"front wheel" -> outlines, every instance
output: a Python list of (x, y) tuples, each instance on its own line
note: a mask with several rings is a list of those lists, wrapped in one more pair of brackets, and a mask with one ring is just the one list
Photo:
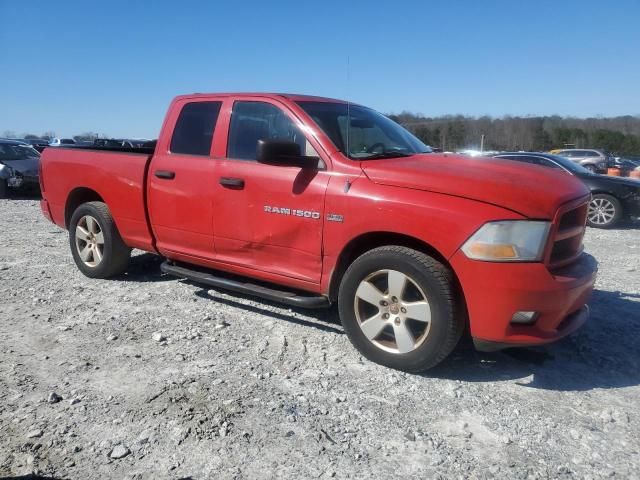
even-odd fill
[(0, 180), (0, 199), (3, 199), (8, 198), (8, 186), (5, 180), (1, 179)]
[(72, 254), (75, 262), (80, 271), (85, 275), (92, 278), (109, 278), (125, 272), (129, 263), (131, 249), (125, 245), (119, 233), (107, 206), (101, 202), (88, 202), (79, 206), (73, 214), (69, 226), (69, 237)]
[(622, 208), (620, 202), (613, 196), (605, 194), (594, 194), (588, 208), (587, 219), (587, 224), (592, 227), (597, 228), (611, 228), (619, 221), (622, 216)]
[(350, 340), (362, 355), (374, 362), (393, 368), (410, 372), (424, 371), (438, 364), (453, 350), (461, 335), (464, 325), (464, 318), (455, 297), (451, 272), (443, 265), (422, 252), (399, 246), (386, 246), (371, 250), (355, 260), (347, 270), (341, 282), (338, 298), (338, 305), (342, 324)]

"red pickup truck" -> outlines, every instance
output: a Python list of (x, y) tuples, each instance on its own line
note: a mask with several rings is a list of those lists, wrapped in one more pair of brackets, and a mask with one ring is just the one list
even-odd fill
[(67, 148), (45, 149), (41, 163), (42, 211), (47, 218), (69, 231), (71, 252), (79, 269), (90, 278), (108, 278), (126, 271), (132, 247), (164, 256), (163, 272), (212, 286), (311, 309), (337, 303), (341, 323), (354, 346), (370, 360), (408, 372), (431, 368), (450, 354), (466, 327), (480, 350), (553, 342), (577, 329), (588, 318), (587, 300), (593, 288), (597, 264), (581, 247), (590, 192), (572, 176), (534, 165), (517, 165), (508, 161), (436, 154), (406, 130), (371, 108), (309, 95), (244, 94), (196, 94), (177, 97), (171, 104), (156, 145), (147, 149)]

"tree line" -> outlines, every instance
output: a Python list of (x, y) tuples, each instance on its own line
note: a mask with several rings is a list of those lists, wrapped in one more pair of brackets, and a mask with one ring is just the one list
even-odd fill
[[(2, 138), (13, 139), (23, 139), (27, 140), (32, 139), (39, 139), (50, 140), (56, 137), (56, 133), (53, 131), (49, 131), (45, 132), (40, 135), (35, 134), (31, 133), (22, 133), (21, 135), (17, 135), (15, 131), (7, 130), (2, 133)], [(99, 134), (95, 132), (85, 132), (80, 134), (72, 136), (75, 141), (92, 141), (99, 138), (110, 138), (105, 134)]]
[(428, 145), (450, 151), (465, 149), (479, 149), (482, 135), (484, 135), (484, 150), (515, 150), (544, 151), (556, 148), (598, 148), (620, 155), (640, 155), (640, 117), (632, 116), (581, 118), (554, 116), (507, 116), (496, 118), (487, 116), (475, 117), (459, 115), (450, 115), (435, 117), (428, 117), (408, 112), (392, 114), (391, 118), (408, 129)]
[[(484, 135), (484, 150), (515, 150), (544, 151), (556, 148), (594, 148), (603, 149), (618, 155), (640, 156), (640, 117), (632, 116), (581, 118), (554, 116), (506, 116), (499, 118), (487, 116), (475, 117), (459, 115), (448, 115), (436, 117), (428, 117), (408, 112), (388, 115), (394, 120), (407, 128), (426, 144), (448, 151), (455, 151), (468, 148), (479, 149), (482, 135)], [(55, 137), (55, 132), (51, 131), (38, 135), (26, 132), (19, 136), (12, 131), (4, 131), (3, 138), (44, 138), (49, 139)], [(85, 132), (71, 137), (78, 141), (93, 140), (97, 138), (108, 138), (107, 135), (94, 132)]]

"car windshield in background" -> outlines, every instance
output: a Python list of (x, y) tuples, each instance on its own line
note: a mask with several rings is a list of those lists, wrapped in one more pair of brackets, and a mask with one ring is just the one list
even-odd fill
[(311, 117), (342, 153), (353, 159), (363, 160), (381, 158), (403, 157), (419, 153), (431, 153), (431, 149), (405, 129), (385, 116), (371, 109), (365, 107), (343, 103), (304, 101), (298, 101), (298, 105)]
[(592, 172), (579, 164), (570, 160), (567, 158), (560, 155), (556, 155), (548, 154), (547, 156), (552, 159), (566, 169), (573, 173), (582, 174), (592, 174)]
[(37, 151), (30, 146), (26, 145), (6, 144), (0, 143), (0, 161), (5, 160), (20, 160), (32, 158), (37, 158), (41, 155)]

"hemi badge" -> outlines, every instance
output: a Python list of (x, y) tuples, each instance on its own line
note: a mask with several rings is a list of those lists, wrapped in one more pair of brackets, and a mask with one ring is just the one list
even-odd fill
[(335, 214), (327, 214), (327, 217), (326, 217), (328, 221), (339, 222), (343, 222), (344, 220), (344, 219), (343, 215)]

